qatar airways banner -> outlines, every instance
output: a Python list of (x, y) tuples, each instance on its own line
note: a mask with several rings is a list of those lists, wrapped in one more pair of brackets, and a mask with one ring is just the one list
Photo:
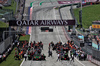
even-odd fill
[(71, 25), (75, 25), (75, 20), (10, 20), (9, 22), (9, 26), (64, 26)]

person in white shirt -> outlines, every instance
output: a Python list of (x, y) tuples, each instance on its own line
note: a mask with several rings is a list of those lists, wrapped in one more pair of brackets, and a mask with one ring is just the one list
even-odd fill
[(84, 59), (84, 54), (82, 52), (81, 57), (81, 59)]
[(58, 56), (57, 62), (59, 60), (60, 62), (60, 54), (56, 55)]
[(84, 57), (84, 54), (82, 52), (81, 57)]
[(4, 52), (3, 57), (6, 62), (6, 54)]
[(19, 47), (19, 42), (17, 44)]
[(26, 61), (27, 56), (26, 52), (24, 55), (25, 61)]
[(72, 53), (72, 60), (74, 63), (74, 55)]

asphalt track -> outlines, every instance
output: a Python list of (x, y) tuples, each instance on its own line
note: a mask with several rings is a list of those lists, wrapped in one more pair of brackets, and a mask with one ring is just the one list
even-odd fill
[[(46, 61), (35, 61), (31, 60), (31, 61), (28, 60), (23, 62), (22, 66), (87, 66), (91, 65), (92, 66), (96, 66), (91, 63), (89, 65), (85, 65), (76, 59), (75, 58), (75, 62), (67, 61), (56, 61), (57, 59), (57, 55), (55, 51), (51, 51), (53, 52), (53, 57), (48, 57), (48, 47), (50, 42), (53, 41), (55, 43), (59, 42), (60, 41), (64, 42), (63, 43), (67, 42), (67, 40), (64, 34), (63, 30), (61, 26), (56, 26), (56, 29), (54, 25), (52, 28), (53, 28), (53, 32), (41, 32), (40, 27), (32, 27), (30, 41), (34, 41), (39, 42), (37, 41), (42, 41), (44, 46), (43, 45), (44, 49), (42, 52), (43, 53), (46, 55)], [(42, 8), (40, 7), (35, 7), (33, 8), (32, 19), (41, 20), (49, 20), (60, 19), (60, 16), (58, 10), (54, 9), (53, 6), (49, 7), (45, 8), (47, 7)], [(68, 9), (68, 12), (67, 12), (64, 14), (64, 8), (62, 13), (61, 11), (62, 15), (63, 14), (66, 16), (67, 14), (67, 17), (63, 17), (65, 19), (72, 19), (71, 14), (70, 15), (69, 8), (71, 7), (66, 8)]]
[[(53, 57), (48, 57), (48, 47), (50, 42), (53, 41), (55, 43), (61, 41), (64, 43), (68, 41), (67, 40), (65, 37), (61, 26), (59, 26), (55, 28), (56, 27), (53, 27), (54, 31), (55, 32), (41, 32), (40, 27), (32, 27), (31, 38), (30, 36), (30, 41), (38, 41), (36, 42), (41, 41), (42, 41), (44, 45), (44, 50), (41, 52), (44, 53), (46, 56), (46, 61), (31, 61), (33, 60), (29, 61), (28, 60), (23, 63), (23, 66), (83, 66), (76, 61), (75, 62), (65, 61), (56, 61), (57, 59), (57, 55), (55, 51), (53, 51)], [(46, 19), (44, 20), (49, 19), (58, 19), (61, 17), (58, 16), (59, 14), (57, 9), (57, 13), (55, 10), (55, 8), (54, 10), (51, 6), (50, 8), (47, 9), (47, 8), (43, 10), (42, 9), (38, 11), (35, 11), (35, 13), (33, 13), (35, 17), (32, 18), (35, 19), (41, 19), (39, 20)], [(54, 15), (58, 14), (57, 15), (57, 16)]]

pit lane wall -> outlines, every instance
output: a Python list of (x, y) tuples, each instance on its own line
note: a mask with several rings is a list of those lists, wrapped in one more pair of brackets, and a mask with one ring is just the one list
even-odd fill
[(0, 53), (3, 54), (11, 44), (12, 41), (12, 37), (8, 37), (7, 39), (0, 43)]
[(100, 51), (99, 47), (100, 49), (100, 45), (98, 48), (98, 45), (93, 42), (92, 43), (92, 47), (97, 50), (99, 49), (99, 51)]
[(92, 62), (98, 65), (99, 66), (100, 66), (100, 61), (98, 61), (94, 59), (93, 58), (91, 55), (87, 55), (87, 59)]

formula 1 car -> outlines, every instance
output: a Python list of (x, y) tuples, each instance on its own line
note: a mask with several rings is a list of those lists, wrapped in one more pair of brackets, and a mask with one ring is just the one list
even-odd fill
[(66, 53), (65, 55), (61, 57), (61, 60), (70, 60), (70, 59)]
[(63, 51), (64, 51), (68, 52), (69, 50), (69, 48), (67, 47), (63, 47)]
[(32, 56), (30, 55), (28, 55), (28, 60), (31, 60), (32, 58)]
[(41, 56), (35, 56), (34, 55), (33, 60), (41, 60)]
[(33, 58), (33, 60), (38, 60), (36, 61), (41, 60), (45, 60), (46, 56), (44, 55), (35, 55)]

